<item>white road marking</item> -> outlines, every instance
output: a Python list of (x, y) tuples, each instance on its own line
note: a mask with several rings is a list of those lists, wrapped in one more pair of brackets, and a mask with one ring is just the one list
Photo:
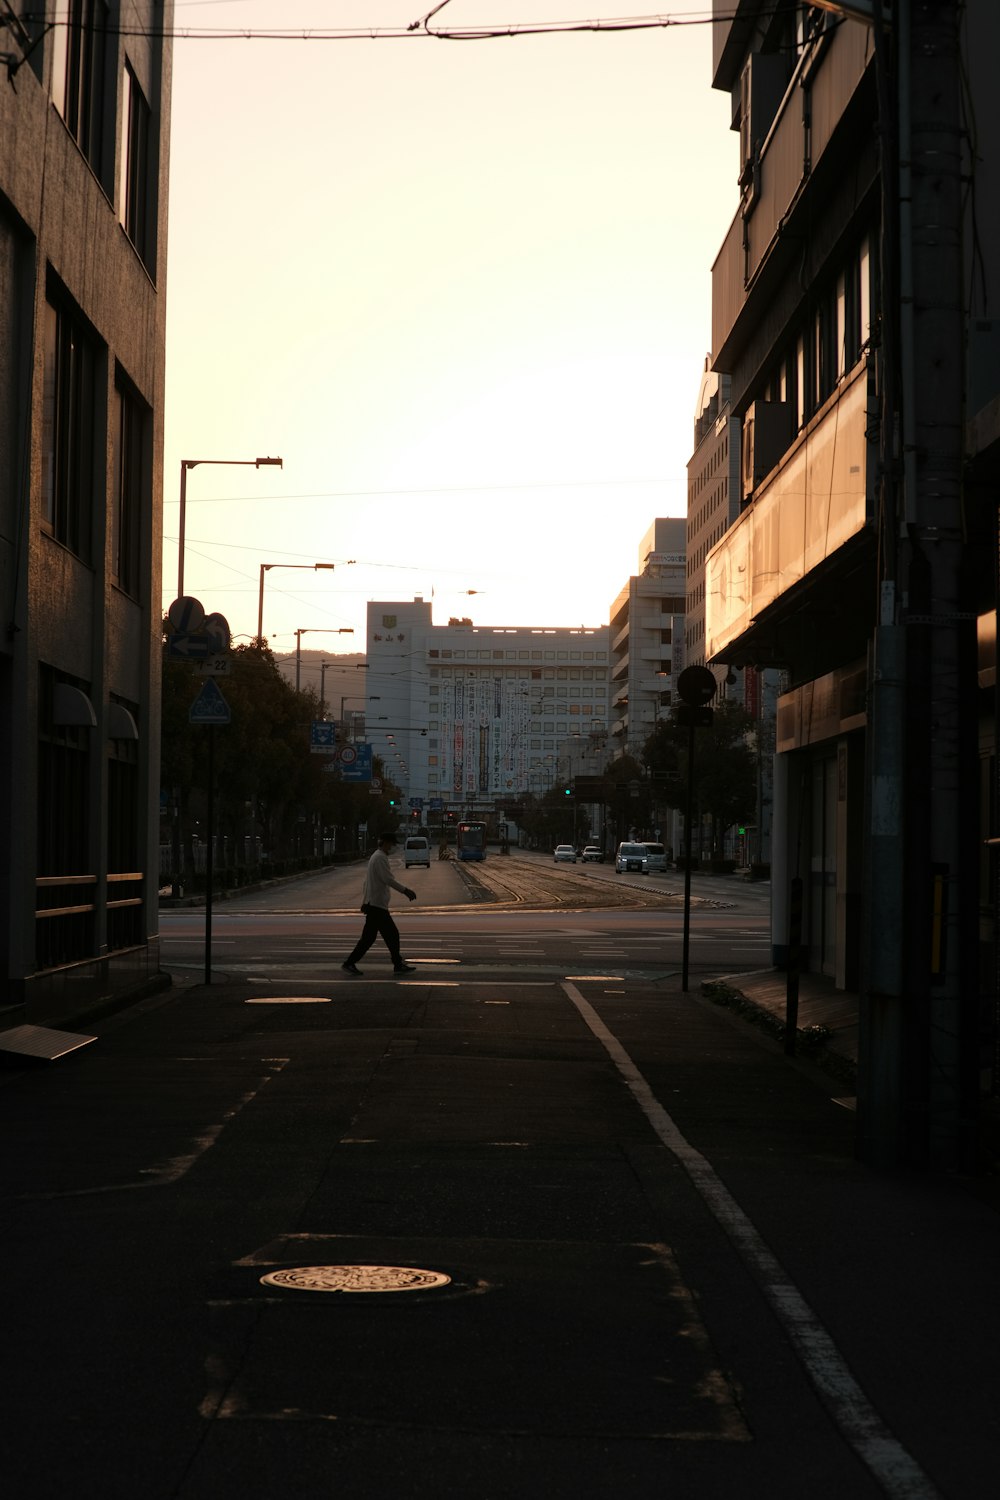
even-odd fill
[(940, 1500), (939, 1493), (915, 1460), (882, 1421), (848, 1367), (834, 1341), (761, 1236), (753, 1223), (724, 1185), (707, 1159), (691, 1146), (659, 1101), (627, 1052), (574, 985), (567, 981), (561, 986), (590, 1030), (605, 1048), (658, 1137), (678, 1159), (698, 1193), (754, 1274), (806, 1371), (825, 1402), (842, 1434), (892, 1500)]

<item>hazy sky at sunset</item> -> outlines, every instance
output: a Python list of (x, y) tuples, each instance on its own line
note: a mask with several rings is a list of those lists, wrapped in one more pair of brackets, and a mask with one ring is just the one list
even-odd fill
[[(504, 37), (480, 41), (178, 38), (175, 44), (169, 235), (164, 604), (176, 595), (180, 459), (283, 456), (284, 470), (205, 466), (189, 472), (185, 590), (227, 617), (235, 635), (255, 633), (260, 564), (337, 563), (334, 573), (280, 567), (267, 573), (263, 631), (278, 652), (292, 649), (297, 627), (307, 648), (363, 650), (366, 601), (434, 596), (436, 624), (457, 613), (486, 625), (599, 625), (635, 566), (640, 538), (656, 515), (683, 515), (694, 406), (710, 337), (710, 269), (736, 207), (737, 138), (729, 131), (729, 100), (711, 90), (711, 27), (693, 24), (631, 33)], [(427, 0), (176, 0), (175, 28), (257, 29), (405, 25), (432, 9)], [(432, 25), (580, 19), (589, 12), (570, 0), (452, 0)], [(711, 7), (682, 0), (663, 15), (703, 19)], [(605, 3), (589, 15), (622, 16), (627, 10)], [(352, 625), (355, 639), (322, 632)]]

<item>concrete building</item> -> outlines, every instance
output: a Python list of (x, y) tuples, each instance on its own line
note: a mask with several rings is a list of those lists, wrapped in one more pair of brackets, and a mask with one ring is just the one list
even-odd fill
[(684, 639), (686, 599), (685, 520), (658, 517), (640, 542), (637, 574), (629, 579), (610, 608), (610, 633), (612, 658), (611, 729), (618, 753), (639, 757), (660, 715), (667, 715), (674, 700), (675, 681), (685, 664)]
[(705, 657), (712, 665), (783, 669), (788, 687), (778, 705), (773, 856), (774, 950), (779, 962), (801, 943), (806, 966), (861, 994), (859, 1149), (868, 1160), (952, 1167), (972, 1159), (978, 1087), (995, 1063), (995, 891), (984, 850), (993, 828), (995, 765), (994, 709), (1000, 339), (989, 312), (1000, 289), (1000, 128), (993, 102), (993, 61), (1000, 48), (1000, 14), (990, 0), (893, 5), (891, 26), (876, 23), (871, 5), (717, 0), (713, 25), (713, 85), (729, 93), (741, 147), (734, 220), (713, 267), (712, 367), (729, 380), (733, 415), (741, 421), (741, 514), (706, 559)]
[[(740, 424), (731, 411), (730, 378), (710, 369), (707, 357), (696, 402), (692, 453), (687, 470), (685, 664), (705, 665), (705, 563), (709, 552), (740, 514)], [(720, 688), (724, 690), (726, 674), (724, 668), (716, 672)]]
[[(742, 507), (741, 460), (741, 424), (732, 412), (730, 376), (710, 370), (710, 360), (706, 358), (695, 411), (693, 452), (687, 467), (687, 611), (685, 625), (687, 665), (705, 665), (705, 592), (706, 560), (711, 549), (738, 520)], [(776, 669), (751, 666), (735, 669), (719, 666), (713, 668), (718, 684), (718, 701), (731, 698), (747, 711), (753, 720), (757, 765), (757, 802), (754, 821), (732, 852), (746, 864), (764, 866), (770, 863), (773, 802), (773, 763), (777, 698), (781, 674)]]
[[(161, 500), (168, 139), (173, 5), (141, 0), (108, 8), (80, 0), (44, 0), (33, 7), (2, 6), (7, 74), (0, 95), (0, 610), (0, 999), (10, 1019), (52, 1020), (148, 982), (158, 969), (157, 923)], [(128, 26), (104, 25), (120, 12)]]
[(470, 622), (434, 626), (431, 604), (419, 597), (411, 601), (368, 603), (365, 699), (367, 737), (389, 774), (404, 789), (408, 813), (491, 813), (529, 793), (540, 795), (549, 789), (572, 757), (572, 745), (604, 739), (608, 718), (610, 663), (607, 627), (571, 629), (477, 627)]

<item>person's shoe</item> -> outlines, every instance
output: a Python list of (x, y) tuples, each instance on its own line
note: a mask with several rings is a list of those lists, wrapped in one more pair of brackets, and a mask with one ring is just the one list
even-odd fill
[(363, 977), (363, 972), (354, 963), (348, 962), (344, 962), (341, 966), (342, 970), (353, 977)]
[(416, 966), (412, 964), (402, 962), (393, 966), (395, 974), (402, 974), (416, 972)]

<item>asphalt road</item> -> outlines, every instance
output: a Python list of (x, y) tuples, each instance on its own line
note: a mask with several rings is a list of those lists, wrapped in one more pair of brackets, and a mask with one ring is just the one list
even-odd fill
[[(295, 911), (252, 913), (267, 972), (217, 976), (210, 987), (181, 966), (172, 989), (94, 1026), (97, 1040), (64, 1064), (0, 1073), (5, 1392), (0, 1459), (6, 1494), (120, 1500), (384, 1500), (716, 1499), (974, 1500), (994, 1493), (1000, 1448), (998, 1378), (1000, 1215), (963, 1183), (874, 1174), (852, 1160), (853, 1117), (832, 1098), (829, 1082), (671, 977), (582, 962), (585, 924), (666, 920), (669, 894), (631, 909), (502, 913), (521, 946), (570, 916), (563, 974), (535, 973), (531, 953), (428, 965), (400, 983), (378, 969), (356, 983), (315, 970), (296, 980), (297, 944), (275, 956), (276, 923), (296, 923)], [(427, 920), (485, 920), (465, 902)], [(706, 921), (728, 910), (703, 888)]]
[[(631, 982), (668, 977), (681, 972), (683, 925), (683, 879), (677, 875), (615, 876), (610, 866), (556, 866), (544, 857), (517, 854), (470, 867), (444, 861), (406, 870), (396, 858), (396, 877), (418, 892), (415, 904), (394, 893), (392, 909), (403, 935), (404, 955), (425, 974), (444, 977), (447, 970), (512, 973), (525, 977), (601, 971)], [(338, 964), (352, 947), (362, 922), (358, 909), (364, 865), (359, 863), (215, 903), (212, 922), (211, 968), (214, 975), (266, 979), (281, 975), (297, 982), (341, 977)], [(770, 966), (769, 888), (728, 877), (698, 877), (692, 897), (689, 941), (691, 981)], [(161, 912), (162, 961), (180, 975), (205, 976), (205, 916), (202, 907)], [(366, 974), (388, 973), (388, 954), (379, 942), (368, 957)]]

